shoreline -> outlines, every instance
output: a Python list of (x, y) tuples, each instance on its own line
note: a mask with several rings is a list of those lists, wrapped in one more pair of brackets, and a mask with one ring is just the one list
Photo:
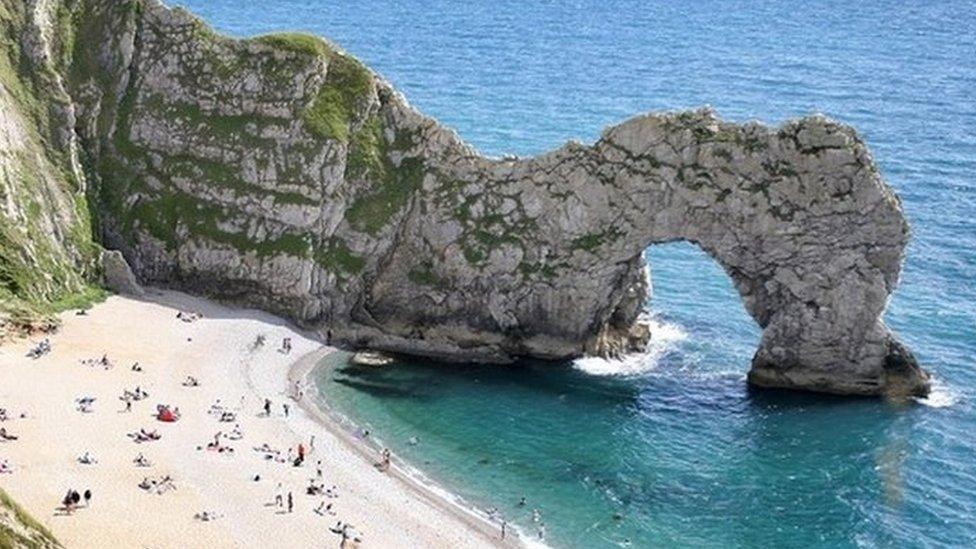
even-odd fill
[[(483, 512), (460, 496), (441, 486), (425, 476), (416, 468), (394, 455), (389, 468), (385, 473), (394, 478), (419, 497), (440, 508), (499, 546), (515, 548), (528, 547), (524, 535), (520, 533), (516, 525), (509, 523), (509, 533), (504, 540), (500, 539), (500, 524), (494, 522)], [(307, 354), (292, 364), (287, 375), (289, 388), (298, 382), (304, 389), (304, 395), (298, 401), (303, 411), (321, 426), (339, 439), (351, 450), (373, 467), (378, 460), (381, 449), (371, 440), (367, 441), (356, 438), (354, 434), (359, 426), (333, 408), (321, 397), (317, 402), (311, 398), (311, 394), (319, 394), (318, 388), (311, 378), (322, 360), (332, 354), (343, 351), (338, 349), (325, 347)]]
[[(18, 439), (0, 443), (0, 461), (8, 460), (14, 472), (0, 475), (0, 485), (66, 547), (301, 547), (339, 544), (335, 523), (351, 524), (364, 537), (360, 547), (515, 547), (515, 529), (503, 543), (496, 528), (408, 475), (398, 463), (386, 475), (377, 471), (365, 446), (348, 443), (340, 425), (331, 423), (311, 402), (296, 403), (289, 397), (290, 375), (307, 374), (322, 357), (336, 351), (283, 319), (259, 311), (232, 307), (173, 291), (148, 288), (145, 297), (112, 296), (81, 315), (72, 310), (61, 314), (62, 326), (55, 334), (39, 334), (0, 346), (0, 408), (6, 408), (11, 419), (0, 424)], [(93, 491), (92, 503), (69, 515), (58, 509), (66, 489)], [(163, 493), (138, 487), (142, 480), (171, 477), (176, 487)], [(155, 412), (158, 404), (177, 406), (182, 414), (176, 423), (159, 422)], [(140, 386), (151, 396), (126, 408), (118, 394)], [(161, 439), (139, 445), (126, 435), (142, 429), (159, 431)], [(28, 350), (47, 337), (53, 349), (38, 359), (25, 358)], [(306, 463), (295, 467), (284, 455), (304, 443)], [(294, 511), (274, 502), (282, 494), (294, 495)], [(334, 494), (306, 492), (311, 483), (334, 487)], [(213, 413), (215, 406), (236, 415), (228, 424)], [(153, 463), (145, 468), (132, 463), (137, 453)], [(194, 513), (215, 512), (216, 520), (197, 520)], [(291, 353), (277, 347), (286, 337), (293, 341)], [(80, 410), (79, 398), (91, 397), (90, 410)], [(200, 313), (188, 321), (177, 318), (180, 311)], [(77, 458), (91, 451), (96, 463), (83, 463)], [(200, 379), (198, 387), (183, 384), (187, 375)], [(265, 398), (273, 402), (271, 415), (263, 413)], [(227, 451), (208, 448), (215, 438)], [(94, 360), (104, 356), (112, 363), (104, 367)], [(258, 450), (259, 445), (276, 449), (273, 455)]]

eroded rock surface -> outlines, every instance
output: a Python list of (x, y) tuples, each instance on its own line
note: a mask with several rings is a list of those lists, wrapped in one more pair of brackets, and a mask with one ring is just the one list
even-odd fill
[(103, 242), (123, 252), (140, 280), (267, 308), (314, 328), (335, 344), (460, 361), (508, 362), (520, 357), (564, 359), (590, 352), (617, 352), (642, 337), (633, 325), (651, 293), (643, 251), (650, 244), (680, 240), (696, 243), (724, 267), (763, 334), (749, 377), (753, 384), (852, 394), (925, 393), (928, 377), (880, 320), (887, 300), (897, 283), (909, 231), (898, 199), (883, 180), (863, 142), (851, 128), (819, 116), (792, 121), (778, 128), (723, 122), (710, 110), (640, 116), (608, 129), (592, 146), (574, 143), (532, 159), (492, 159), (479, 154), (448, 129), (413, 109), (388, 83), (325, 41), (302, 35), (274, 35), (238, 41), (217, 35), (186, 12), (147, 0), (94, 0), (75, 6), (75, 47), (63, 72), (100, 217)]

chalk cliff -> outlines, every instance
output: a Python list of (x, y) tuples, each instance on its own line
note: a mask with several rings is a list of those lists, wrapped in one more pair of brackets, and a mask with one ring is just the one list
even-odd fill
[[(650, 296), (650, 277), (641, 253), (650, 244), (679, 240), (696, 243), (724, 267), (763, 334), (748, 379), (757, 385), (851, 394), (924, 394), (928, 377), (880, 319), (897, 283), (910, 231), (898, 201), (854, 129), (822, 117), (803, 118), (777, 127), (722, 122), (712, 110), (642, 115), (606, 130), (594, 145), (571, 143), (539, 157), (494, 159), (481, 156), (453, 132), (412, 108), (386, 81), (330, 43), (307, 35), (281, 34), (239, 40), (221, 36), (187, 12), (147, 0), (35, 1), (23, 15), (27, 23), (11, 41), (32, 54), (7, 61), (43, 67), (59, 97), (47, 103), (55, 123), (46, 140), (79, 174), (62, 173), (62, 194), (82, 180), (98, 242), (123, 253), (139, 280), (265, 308), (313, 328), (333, 343), (459, 361), (509, 362), (519, 357), (555, 359), (625, 351), (647, 339), (635, 321)], [(0, 98), (3, 119), (14, 105), (8, 90)], [(15, 2), (0, 0), (9, 16)]]

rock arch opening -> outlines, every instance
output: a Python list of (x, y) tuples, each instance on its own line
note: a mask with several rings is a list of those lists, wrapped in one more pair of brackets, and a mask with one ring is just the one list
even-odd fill
[(761, 337), (761, 331), (745, 309), (741, 299), (730, 278), (723, 270), (720, 265), (694, 244), (687, 242), (653, 244), (643, 254), (650, 267), (652, 294), (646, 306), (652, 319), (650, 350), (656, 356), (664, 345), (670, 350), (679, 348), (681, 356), (693, 366), (709, 373), (728, 373), (745, 374)]

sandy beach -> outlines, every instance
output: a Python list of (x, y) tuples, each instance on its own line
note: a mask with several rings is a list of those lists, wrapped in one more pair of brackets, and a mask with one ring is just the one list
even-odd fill
[[(503, 543), (497, 527), (428, 490), (396, 465), (386, 474), (375, 469), (373, 451), (362, 446), (308, 402), (292, 399), (293, 379), (302, 379), (317, 359), (332, 351), (280, 319), (261, 312), (230, 308), (175, 292), (151, 290), (146, 298), (111, 297), (82, 315), (67, 311), (57, 334), (10, 342), (0, 347), (0, 405), (11, 418), (0, 425), (18, 439), (0, 443), (0, 461), (8, 460), (14, 473), (0, 475), (0, 486), (52, 531), (66, 547), (339, 547), (343, 536), (330, 530), (339, 522), (352, 525), (366, 547), (490, 547), (517, 543), (512, 534)], [(91, 503), (68, 515), (60, 507), (68, 489), (92, 491)], [(172, 424), (156, 418), (158, 404), (180, 409), (180, 419)], [(48, 336), (53, 350), (37, 359), (26, 358), (28, 350)], [(160, 433), (161, 440), (138, 443), (128, 435), (143, 429)], [(149, 396), (133, 402), (129, 412), (121, 396), (138, 388)], [(332, 491), (339, 497), (306, 494), (310, 481)], [(305, 462), (297, 467), (291, 463), (300, 445), (306, 450)], [(189, 323), (176, 317), (180, 311), (202, 315)], [(81, 411), (77, 399), (94, 398), (89, 412)], [(141, 453), (152, 466), (138, 466), (133, 460)], [(97, 463), (83, 464), (77, 459), (87, 452)], [(281, 351), (283, 338), (291, 338), (291, 352)], [(217, 518), (206, 522), (194, 516), (205, 512)], [(265, 443), (279, 454), (254, 450)], [(185, 386), (188, 375), (200, 381), (198, 386)], [(264, 415), (265, 398), (271, 401), (271, 416)], [(231, 421), (220, 421), (220, 411), (234, 415)], [(138, 486), (144, 479), (158, 484), (147, 489)], [(223, 452), (206, 447), (216, 440)], [(288, 493), (292, 494), (293, 510), (288, 512)], [(257, 337), (264, 336), (264, 344), (256, 348)], [(99, 362), (106, 355), (109, 367)]]

